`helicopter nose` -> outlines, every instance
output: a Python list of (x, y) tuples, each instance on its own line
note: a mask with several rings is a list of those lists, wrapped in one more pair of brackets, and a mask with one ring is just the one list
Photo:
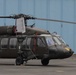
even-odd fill
[(72, 56), (74, 52), (75, 51), (73, 51), (69, 48), (65, 48), (65, 56), (68, 57)]
[(67, 58), (73, 55), (74, 51), (73, 52), (70, 48), (66, 48), (63, 50), (63, 54), (61, 54), (61, 58)]

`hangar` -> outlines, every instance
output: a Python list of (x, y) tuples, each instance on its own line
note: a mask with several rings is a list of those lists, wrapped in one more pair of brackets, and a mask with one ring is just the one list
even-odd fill
[[(41, 18), (45, 18), (56, 19), (60, 20), (73, 21), (75, 22), (76, 20), (76, 0), (0, 0), (0, 13), (1, 17), (3, 14), (4, 16), (9, 15), (17, 14), (21, 13), (29, 15), (34, 16)], [(54, 22), (38, 21), (31, 21), (29, 24), (29, 25), (35, 23), (35, 27), (36, 25), (37, 27), (45, 29), (50, 31), (51, 32), (56, 32), (62, 36), (65, 41), (69, 44), (76, 54), (76, 25), (74, 24), (58, 23)], [(12, 20), (0, 19), (0, 25), (10, 25), (14, 24), (14, 21)]]

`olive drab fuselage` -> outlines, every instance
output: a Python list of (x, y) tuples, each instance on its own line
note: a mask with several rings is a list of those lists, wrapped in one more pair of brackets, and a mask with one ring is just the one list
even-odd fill
[[(45, 38), (44, 37), (39, 37), (39, 36), (24, 36), (24, 37), (23, 36), (22, 37), (24, 39), (23, 42), (20, 43), (21, 45), (20, 46), (21, 46), (21, 49), (20, 50), (27, 54), (28, 56), (30, 53), (32, 56), (34, 54), (41, 57), (41, 58), (42, 54), (47, 54), (48, 53), (48, 48), (47, 48), (47, 45), (45, 41), (42, 42), (41, 40), (44, 39), (45, 40)], [(17, 54), (19, 52), (19, 42), (18, 41), (19, 39), (18, 39), (19, 37), (16, 37), (16, 36), (2, 36), (0, 37), (0, 56), (1, 58), (16, 58), (17, 57)], [(44, 42), (44, 43), (43, 43)]]
[[(16, 58), (18, 55), (19, 50), (21, 50), (23, 52), (24, 56), (25, 59), (25, 55), (27, 60), (29, 60), (27, 58), (31, 59), (36, 58), (40, 59), (45, 58), (43, 57), (50, 59), (48, 60), (53, 59), (61, 59), (69, 57), (73, 54), (73, 51), (67, 46), (62, 46), (58, 44), (55, 44), (54, 40), (51, 38), (54, 38), (50, 36), (50, 37), (46, 36), (42, 36), (38, 35), (37, 36), (35, 35), (25, 36), (27, 35), (22, 36), (24, 35), (20, 36), (22, 35), (18, 36), (1, 36), (0, 39), (0, 58)], [(20, 41), (23, 40), (22, 42), (17, 41), (20, 40)]]

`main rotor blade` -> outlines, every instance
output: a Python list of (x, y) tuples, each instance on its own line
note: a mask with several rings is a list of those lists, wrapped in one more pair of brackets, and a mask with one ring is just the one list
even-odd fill
[(65, 23), (76, 24), (76, 22), (69, 21), (59, 20), (52, 19), (40, 18), (33, 17), (28, 15), (22, 14), (18, 14), (18, 15), (6, 16), (0, 16), (0, 18), (8, 18), (17, 19), (23, 17), (26, 19), (24, 20), (34, 19), (47, 21), (60, 22)]
[(40, 18), (36, 18), (34, 19), (41, 20), (49, 21), (60, 22), (73, 24), (76, 24), (76, 22), (73, 22), (61, 20), (50, 19)]
[(0, 18), (14, 18), (14, 16), (0, 16)]

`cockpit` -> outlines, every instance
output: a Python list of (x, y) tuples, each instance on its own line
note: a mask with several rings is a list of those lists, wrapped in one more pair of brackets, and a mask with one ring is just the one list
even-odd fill
[(45, 34), (41, 35), (42, 36), (46, 37), (45, 38), (45, 40), (48, 46), (50, 46), (55, 45), (55, 41), (53, 39), (51, 35), (43, 35)]
[(66, 45), (65, 41), (63, 40), (61, 36), (54, 35), (53, 38), (56, 44), (57, 43), (59, 45), (63, 45), (61, 44)]
[(56, 44), (61, 45), (64, 44), (62, 45), (66, 45), (65, 41), (59, 36), (55, 35), (50, 35), (52, 34), (49, 35), (43, 34), (40, 36), (45, 36), (46, 42), (48, 46), (56, 45)]

